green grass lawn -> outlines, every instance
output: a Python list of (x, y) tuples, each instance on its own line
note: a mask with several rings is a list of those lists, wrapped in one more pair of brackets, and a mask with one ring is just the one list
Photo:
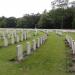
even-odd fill
[[(66, 67), (67, 63), (68, 60), (66, 56), (67, 55), (66, 52), (68, 49), (65, 45), (64, 40), (64, 35), (63, 37), (59, 36), (58, 36), (54, 33), (50, 33), (47, 40), (46, 41), (38, 50), (31, 55), (25, 60), (23, 62), (17, 63), (9, 61), (11, 58), (15, 57), (16, 53), (16, 45), (10, 45), (9, 47), (5, 48), (0, 48), (0, 75), (75, 75), (75, 73), (70, 73), (65, 71), (67, 71), (67, 65)], [(33, 37), (27, 41), (30, 41), (34, 38), (41, 36), (39, 35), (44, 35), (42, 34), (38, 35), (40, 36)], [(23, 46), (25, 45), (26, 41), (20, 43), (24, 45)], [(73, 32), (72, 36), (74, 34)], [(73, 37), (74, 39), (74, 36)]]

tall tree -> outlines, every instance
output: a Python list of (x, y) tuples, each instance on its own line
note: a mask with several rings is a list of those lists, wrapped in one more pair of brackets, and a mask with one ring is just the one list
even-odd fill
[(10, 18), (7, 18), (7, 27), (10, 28), (15, 28), (16, 26), (16, 18), (12, 17), (8, 17)]

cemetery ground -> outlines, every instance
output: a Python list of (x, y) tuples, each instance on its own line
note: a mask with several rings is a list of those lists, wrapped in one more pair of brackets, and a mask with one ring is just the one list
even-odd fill
[[(72, 73), (67, 70), (69, 70), (68, 65), (68, 63), (72, 62), (69, 60), (69, 56), (68, 55), (70, 51), (70, 47), (69, 49), (65, 44), (64, 40), (65, 38), (65, 34), (66, 34), (65, 32), (63, 36), (59, 36), (55, 34), (57, 33), (53, 32), (50, 32), (48, 36), (48, 38), (44, 44), (34, 52), (30, 55), (26, 58), (28, 59), (23, 60), (23, 61), (18, 63), (10, 60), (16, 57), (16, 45), (18, 44), (10, 45), (7, 47), (1, 47), (0, 50), (0, 75), (75, 75), (75, 74), (73, 71)], [(43, 35), (43, 33), (40, 33), (38, 36), (32, 37), (29, 39), (19, 43), (20, 44), (22, 44), (25, 49), (26, 41), (31, 41), (33, 39), (38, 37), (39, 36)], [(71, 34), (72, 37), (75, 38), (75, 33), (68, 33)], [(1, 44), (1, 40), (0, 42)]]

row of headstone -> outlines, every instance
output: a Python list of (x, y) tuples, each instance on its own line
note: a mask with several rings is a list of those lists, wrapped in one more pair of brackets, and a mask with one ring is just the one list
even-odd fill
[(40, 30), (43, 31), (48, 37), (49, 33), (49, 30)]
[[(11, 32), (11, 33), (7, 30), (6, 34), (5, 32), (2, 33), (1, 40), (3, 40), (4, 44), (3, 46), (6, 47), (10, 44), (12, 44), (19, 43), (19, 42), (27, 39), (28, 37), (28, 35), (26, 31), (21, 30), (21, 38), (18, 34), (18, 31), (14, 30), (16, 31)], [(38, 33), (38, 30), (36, 28), (34, 32), (37, 36)], [(47, 36), (48, 35), (48, 31), (46, 31)], [(9, 41), (10, 41), (10, 42), (9, 43)]]
[[(19, 42), (27, 39), (27, 34), (24, 30), (24, 32), (22, 32), (21, 36), (21, 40), (20, 40), (19, 36), (16, 32), (14, 33), (10, 33), (12, 34), (7, 36), (3, 33), (1, 40), (3, 40), (4, 44), (4, 47), (8, 46), (10, 43), (12, 44), (19, 43)], [(11, 41), (9, 44), (9, 39)], [(11, 38), (10, 39), (10, 37), (11, 37)]]
[[(46, 42), (47, 36), (47, 35), (44, 36), (39, 38), (38, 37), (36, 42), (35, 38), (33, 41), (32, 39), (32, 46), (30, 42), (27, 42), (26, 45), (26, 54), (28, 55), (32, 54), (32, 52), (36, 51), (37, 47), (38, 49), (43, 43), (44, 45), (45, 40)], [(24, 59), (24, 57), (23, 53), (24, 55), (22, 45), (17, 45), (16, 49), (17, 47), (17, 60), (20, 61)]]
[(18, 34), (15, 33), (15, 39), (17, 40), (14, 40), (18, 43), (19, 42), (27, 39), (27, 31), (26, 33), (25, 31), (21, 33), (21, 39), (20, 39)]
[(21, 37), (21, 41), (28, 39), (27, 38), (27, 34), (24, 30), (24, 33), (22, 30)]
[(56, 30), (56, 34), (60, 36), (64, 35), (63, 34), (62, 31), (60, 31)]
[(70, 57), (69, 57), (71, 62), (70, 63), (68, 68), (69, 72), (75, 72), (75, 42), (72, 38), (71, 36), (67, 35), (66, 36), (66, 40), (67, 44), (71, 49), (70, 53), (71, 53)]
[(66, 39), (68, 46), (72, 49), (72, 53), (75, 54), (75, 42), (72, 38), (71, 36), (67, 35), (66, 34)]

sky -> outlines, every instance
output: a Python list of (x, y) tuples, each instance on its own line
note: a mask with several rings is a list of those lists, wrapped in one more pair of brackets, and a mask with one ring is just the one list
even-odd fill
[[(48, 12), (51, 8), (51, 1), (55, 1), (53, 0), (0, 0), (0, 17), (3, 16), (8, 17), (12, 17), (10, 16), (14, 17), (18, 17), (16, 18), (21, 17), (25, 14), (28, 14), (35, 13), (35, 14), (39, 12), (40, 13), (42, 13), (46, 8)], [(70, 0), (70, 1), (71, 1), (72, 0)]]

